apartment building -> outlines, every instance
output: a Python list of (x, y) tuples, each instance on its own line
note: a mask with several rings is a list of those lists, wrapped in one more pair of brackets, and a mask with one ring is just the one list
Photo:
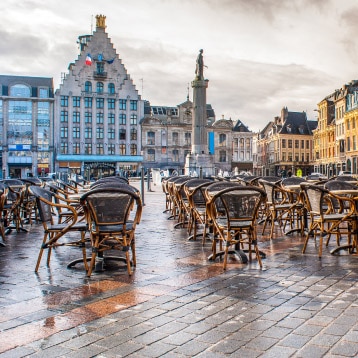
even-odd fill
[(17, 178), (42, 175), (53, 170), (52, 162), (53, 144), (54, 135), (53, 130), (54, 102), (53, 78), (40, 77), (0, 75), (0, 138), (1, 160), (2, 169), (1, 174), (2, 178), (8, 177)]

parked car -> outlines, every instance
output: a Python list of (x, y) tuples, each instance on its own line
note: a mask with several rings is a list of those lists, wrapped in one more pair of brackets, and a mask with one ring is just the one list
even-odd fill
[(314, 172), (309, 175), (310, 179), (312, 177), (316, 177), (321, 180), (327, 180), (328, 178), (327, 176), (318, 172)]
[(340, 176), (343, 175), (351, 175), (353, 174), (349, 171), (340, 171), (338, 175)]

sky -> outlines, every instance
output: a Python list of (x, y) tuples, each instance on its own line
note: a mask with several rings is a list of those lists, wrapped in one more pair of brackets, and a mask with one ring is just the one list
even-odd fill
[(258, 131), (280, 114), (283, 107), (295, 112), (306, 112), (309, 120), (317, 119), (316, 104), (351, 80), (358, 79), (358, 0), (119, 0), (0, 0), (0, 73), (6, 75), (53, 77), (55, 89), (59, 87), (62, 73), (67, 73), (69, 64), (77, 59), (79, 52), (77, 41), (79, 35), (91, 34), (95, 29), (95, 16), (100, 13), (106, 16), (106, 31), (142, 98), (150, 101), (152, 106), (176, 106), (192, 96), (191, 83), (194, 79), (196, 59), (200, 49), (204, 49), (205, 78), (209, 80), (207, 91), (207, 103), (211, 103), (217, 118), (240, 120), (253, 131)]

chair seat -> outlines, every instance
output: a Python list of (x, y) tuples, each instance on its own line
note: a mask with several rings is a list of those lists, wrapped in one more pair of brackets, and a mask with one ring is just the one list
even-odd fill
[[(62, 223), (64, 224), (54, 224), (50, 225), (50, 223), (47, 227), (48, 231), (59, 231), (64, 229), (69, 225), (66, 223)], [(80, 223), (75, 223), (75, 224), (71, 226), (71, 230), (80, 231), (84, 231), (88, 230), (87, 224), (79, 222)]]
[[(121, 233), (123, 230), (123, 225), (102, 225), (98, 228), (101, 233), (101, 234), (112, 233)], [(126, 230), (132, 230), (133, 228), (133, 222), (131, 221), (126, 223)], [(93, 228), (93, 231), (96, 232), (96, 228)]]
[[(252, 220), (242, 221), (235, 221), (231, 220), (230, 223), (230, 228), (235, 229), (240, 229), (240, 228), (244, 229), (252, 227), (253, 223)], [(225, 217), (216, 219), (217, 224), (222, 227), (227, 227), (228, 225), (228, 221)]]

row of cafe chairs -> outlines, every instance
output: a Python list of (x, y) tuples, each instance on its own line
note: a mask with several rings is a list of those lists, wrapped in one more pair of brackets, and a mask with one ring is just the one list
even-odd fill
[[(140, 221), (142, 209), (142, 203), (138, 190), (127, 183), (124, 179), (109, 177), (108, 179), (98, 181), (89, 188), (64, 187), (64, 183), (46, 183), (46, 187), (30, 186), (29, 190), (36, 200), (44, 231), (44, 235), (41, 243), (35, 271), (38, 271), (44, 251), (47, 250), (47, 265), (50, 265), (51, 254), (54, 248), (61, 246), (70, 246), (80, 248), (82, 252), (82, 256), (66, 265), (70, 268), (79, 263), (83, 263), (87, 276), (90, 277), (93, 271), (102, 270), (105, 266), (107, 260), (124, 261), (129, 275), (132, 271), (131, 266), (136, 266), (135, 245), (135, 230)], [(111, 250), (122, 251), (125, 256), (109, 256), (104, 253)], [(77, 204), (70, 202), (71, 193), (73, 189), (72, 196), (77, 196)], [(91, 247), (91, 255), (87, 256), (87, 246)], [(64, 219), (63, 212), (68, 213)], [(89, 239), (86, 238), (86, 233), (89, 233)], [(82, 207), (82, 211), (78, 210), (78, 206)]]
[[(196, 239), (197, 236), (202, 235), (203, 239), (202, 243), (205, 244), (206, 235), (210, 232), (212, 241), (210, 259), (214, 260), (219, 256), (223, 256), (223, 268), (226, 270), (229, 253), (239, 254), (242, 259), (246, 258), (244, 250), (248, 252), (250, 261), (252, 257), (252, 252), (255, 252), (258, 263), (262, 268), (261, 253), (258, 248), (256, 222), (259, 209), (266, 196), (265, 192), (260, 188), (252, 186), (245, 186), (237, 182), (232, 182), (224, 180), (218, 181), (207, 179), (195, 179), (183, 176), (164, 178), (163, 190), (171, 204), (166, 203), (166, 209), (171, 208), (169, 218), (175, 218), (181, 224), (184, 219), (182, 215), (187, 215), (189, 239)], [(198, 234), (197, 229), (198, 225), (203, 227), (203, 231)]]
[[(183, 176), (174, 178), (170, 177), (162, 182), (163, 190), (166, 195), (166, 210), (171, 212), (170, 218), (176, 218), (180, 223), (184, 220), (180, 217), (180, 213), (187, 212), (189, 234), (193, 233), (189, 238), (193, 239), (200, 235), (203, 235), (203, 244), (209, 231), (213, 232), (212, 238), (219, 238), (218, 219), (225, 211), (217, 202), (214, 211), (211, 207), (211, 212), (209, 216), (208, 199), (204, 193), (209, 192), (211, 187), (219, 186), (223, 189), (228, 187), (230, 183), (235, 183), (241, 186), (255, 187), (264, 191), (264, 198), (261, 202), (256, 213), (256, 219), (262, 218), (263, 228), (263, 235), (269, 226), (269, 238), (273, 239), (277, 224), (285, 236), (296, 231), (305, 238), (302, 252), (305, 253), (309, 241), (319, 239), (318, 257), (322, 257), (322, 243), (325, 236), (327, 246), (332, 235), (336, 235), (336, 248), (330, 252), (335, 253), (343, 248), (356, 249), (357, 239), (353, 234), (357, 235), (357, 210), (356, 203), (351, 194), (347, 195), (336, 195), (334, 191), (347, 186), (352, 190), (357, 190), (357, 179), (351, 176), (339, 176), (325, 180), (309, 177), (305, 178), (293, 177), (283, 178), (275, 176), (261, 177), (256, 176), (238, 177), (211, 183), (204, 179), (190, 179)], [(180, 205), (173, 189), (179, 187), (171, 183), (182, 181), (187, 200), (187, 205), (183, 199)], [(211, 258), (215, 257), (216, 243), (222, 244), (224, 239), (218, 240), (213, 239)], [(198, 199), (197, 205), (189, 196), (194, 193), (197, 185)], [(314, 190), (321, 195), (318, 208), (316, 204)], [(347, 235), (347, 245), (340, 245), (343, 235)], [(203, 227), (203, 231), (198, 234), (197, 230), (197, 224)], [(227, 257), (227, 252), (224, 257), (224, 267), (226, 267)], [(228, 239), (224, 244), (230, 246)], [(188, 205), (189, 210), (182, 210)], [(203, 200), (206, 204), (204, 210)], [(357, 192), (353, 195), (358, 196)]]

